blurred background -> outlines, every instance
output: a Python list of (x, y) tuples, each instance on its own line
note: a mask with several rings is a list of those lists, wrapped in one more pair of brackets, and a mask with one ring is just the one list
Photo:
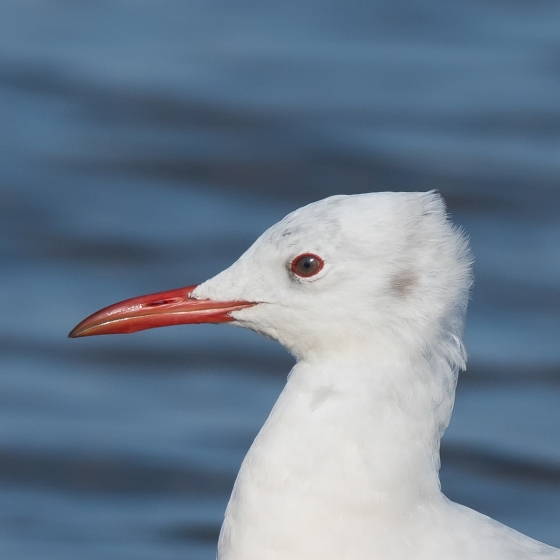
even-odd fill
[(211, 560), (222, 516), (239, 464), (283, 385), (293, 360), (276, 344), (239, 329), (214, 326), (183, 327), (148, 331), (131, 336), (68, 340), (65, 335), (79, 321), (102, 306), (136, 295), (200, 282), (229, 265), (266, 228), (298, 206), (332, 194), (387, 190), (440, 190), (455, 221), (469, 231), (476, 260), (476, 280), (467, 322), (469, 369), (460, 379), (455, 415), (443, 443), (442, 483), (445, 494), (552, 545), (560, 545), (560, 4), (554, 0), (515, 1), (437, 0), (284, 0), (280, 2), (209, 0), (0, 0), (0, 557), (12, 560)]

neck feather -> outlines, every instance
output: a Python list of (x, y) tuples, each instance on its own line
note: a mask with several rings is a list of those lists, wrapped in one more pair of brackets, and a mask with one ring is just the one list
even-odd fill
[[(246, 560), (260, 559), (267, 550), (285, 551), (286, 557), (301, 558), (286, 544), (294, 542), (294, 535), (302, 535), (297, 541), (304, 551), (332, 550), (333, 546), (370, 539), (379, 543), (396, 527), (404, 529), (417, 512), (441, 500), (438, 472), (440, 438), (449, 420), (453, 401), (457, 368), (442, 355), (433, 354), (427, 359), (378, 360), (372, 355), (357, 362), (349, 359), (303, 360), (295, 366), (283, 391), (243, 463), (228, 506), (219, 544), (219, 559)], [(325, 527), (330, 527), (333, 533), (325, 532)]]

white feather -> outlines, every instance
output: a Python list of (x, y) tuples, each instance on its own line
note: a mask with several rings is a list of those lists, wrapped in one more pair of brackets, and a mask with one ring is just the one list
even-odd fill
[[(465, 368), (466, 356), (461, 337), (471, 280), (471, 258), (466, 237), (449, 223), (441, 197), (434, 192), (422, 193), (381, 193), (332, 197), (297, 210), (264, 233), (246, 253), (228, 269), (198, 287), (193, 296), (221, 301), (249, 300), (260, 304), (234, 313), (236, 323), (278, 340), (299, 360), (270, 415), (243, 462), (226, 513), (219, 544), (218, 560), (497, 560), (560, 558), (560, 551), (537, 542), (478, 513), (447, 500), (439, 490), (439, 441), (450, 420), (458, 371)], [(303, 253), (315, 253), (326, 262), (321, 272), (309, 278), (300, 278), (290, 271), (291, 260)]]

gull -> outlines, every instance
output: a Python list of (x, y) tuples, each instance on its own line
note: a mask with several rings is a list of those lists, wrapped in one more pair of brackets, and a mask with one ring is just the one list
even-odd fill
[(560, 559), (560, 550), (543, 544), (467, 507), (452, 502), (442, 494), (439, 480), (440, 440), (451, 416), (458, 373), (466, 367), (466, 354), (462, 340), (465, 313), (472, 279), (472, 259), (465, 234), (450, 223), (442, 197), (432, 191), (424, 193), (375, 193), (330, 197), (296, 210), (264, 233), (232, 266), (202, 284), (130, 299), (105, 308), (87, 318), (70, 333), (70, 337), (123, 333), (170, 325), (200, 323), (225, 323), (245, 327), (278, 341), (298, 359), (278, 400), (243, 461), (225, 515), (218, 546), (217, 560), (495, 560)]

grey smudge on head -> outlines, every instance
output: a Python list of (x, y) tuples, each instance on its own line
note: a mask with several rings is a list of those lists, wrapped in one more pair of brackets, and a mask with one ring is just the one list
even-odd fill
[(399, 297), (405, 297), (410, 294), (414, 287), (417, 281), (417, 277), (410, 271), (403, 271), (394, 275), (390, 283), (390, 287), (393, 293), (394, 293)]

